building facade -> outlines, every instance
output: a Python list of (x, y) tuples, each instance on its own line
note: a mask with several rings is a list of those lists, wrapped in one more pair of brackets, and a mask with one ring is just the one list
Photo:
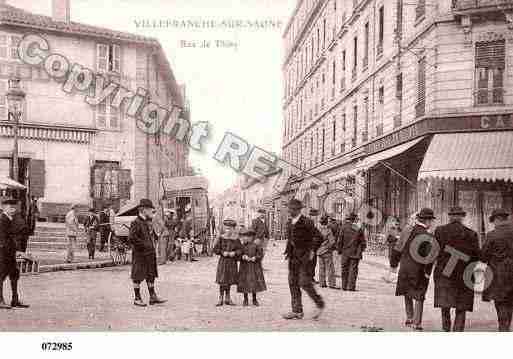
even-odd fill
[(342, 215), (353, 210), (376, 208), (375, 230), (379, 230), (378, 219), (394, 216), (404, 221), (424, 205), (434, 208), (440, 222), (445, 222), (449, 206), (460, 204), (469, 212), (468, 223), (481, 234), (488, 229), (487, 216), (494, 207), (503, 206), (512, 210), (513, 187), (511, 183), (513, 175), (513, 93), (506, 90), (513, 87), (513, 1), (421, 0), (303, 0), (298, 2), (283, 36), (285, 55), (283, 66), (284, 88), (282, 157), (296, 169), (285, 190), (304, 200), (307, 206)]
[[(31, 195), (39, 199), (41, 216), (51, 220), (65, 213), (72, 203), (99, 208), (109, 204), (117, 206), (129, 199), (137, 200), (145, 196), (157, 202), (161, 195), (161, 178), (183, 175), (188, 167), (188, 147), (166, 135), (148, 135), (137, 128), (135, 121), (124, 115), (123, 106), (118, 111), (110, 105), (110, 98), (98, 106), (88, 105), (81, 94), (67, 94), (62, 89), (62, 84), (50, 79), (43, 70), (22, 64), (15, 47), (26, 33), (37, 33), (47, 39), (52, 51), (63, 55), (72, 63), (78, 63), (101, 74), (135, 92), (138, 87), (148, 90), (151, 100), (167, 108), (174, 106), (185, 108), (183, 114), (188, 113), (183, 98), (184, 89), (178, 85), (160, 44), (154, 39), (91, 26), (70, 21), (69, 0), (54, 0), (52, 17), (35, 14), (0, 2), (0, 91), (7, 92), (7, 79), (13, 75), (19, 76), (26, 96), (19, 133), (20, 181), (28, 185)], [(12, 171), (13, 129), (7, 118), (7, 105), (4, 96), (0, 96), (0, 172), (6, 176)]]

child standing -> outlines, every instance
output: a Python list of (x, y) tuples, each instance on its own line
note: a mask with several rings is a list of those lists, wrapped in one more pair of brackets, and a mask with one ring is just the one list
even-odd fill
[(230, 292), (230, 286), (238, 284), (238, 260), (240, 256), (242, 247), (236, 232), (236, 222), (228, 219), (223, 221), (223, 223), (225, 230), (223, 234), (219, 236), (214, 244), (214, 253), (220, 256), (217, 269), (216, 282), (220, 286), (219, 301), (216, 306), (229, 305), (236, 305), (231, 301)]
[(241, 262), (239, 271), (238, 292), (244, 294), (244, 300), (243, 305), (248, 307), (248, 294), (252, 292), (252, 302), (254, 306), (259, 306), (256, 294), (263, 291), (267, 290), (261, 262), (263, 257), (263, 251), (262, 247), (254, 243), (255, 237), (255, 233), (252, 229), (241, 230), (241, 235), (243, 243), (241, 253)]

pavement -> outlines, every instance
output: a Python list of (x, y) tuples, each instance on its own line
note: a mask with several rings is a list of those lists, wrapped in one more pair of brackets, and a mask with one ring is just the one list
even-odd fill
[[(275, 242), (270, 245), (264, 263), (268, 291), (259, 294), (260, 307), (241, 307), (242, 296), (233, 292), (232, 298), (238, 305), (234, 307), (215, 307), (218, 295), (218, 286), (214, 283), (216, 270), (217, 258), (200, 257), (198, 262), (173, 262), (160, 266), (157, 293), (170, 301), (162, 305), (143, 308), (132, 306), (133, 297), (130, 278), (130, 266), (125, 266), (78, 271), (55, 272), (23, 277), (20, 284), (22, 299), (32, 306), (28, 309), (5, 310), (0, 312), (0, 331), (358, 331), (410, 331), (403, 326), (404, 319), (402, 298), (394, 297), (395, 286), (384, 282), (381, 278), (386, 268), (386, 261), (382, 258), (369, 256), (361, 265), (357, 293), (318, 288), (328, 306), (319, 321), (311, 319), (314, 309), (310, 299), (304, 296), (305, 316), (303, 320), (285, 321), (280, 315), (290, 309), (290, 296), (287, 281), (287, 265), (282, 256), (284, 242)], [(496, 331), (496, 318), (492, 304), (481, 302), (477, 296), (475, 311), (468, 314), (468, 331)], [(432, 284), (425, 307), (424, 327), (426, 331), (440, 331), (440, 314), (438, 309), (433, 308)], [(143, 284), (143, 300), (148, 301), (147, 290)], [(10, 299), (9, 286), (5, 285), (5, 296)]]

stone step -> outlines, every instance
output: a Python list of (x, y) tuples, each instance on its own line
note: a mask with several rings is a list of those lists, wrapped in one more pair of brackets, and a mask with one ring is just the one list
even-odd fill
[[(62, 233), (64, 234), (46, 234), (42, 235), (40, 234), (36, 234), (30, 237), (32, 239), (50, 239), (48, 240), (55, 239), (65, 239), (67, 238), (66, 234)], [(84, 238), (88, 237), (84, 234), (82, 233), (77, 236), (79, 238)]]
[[(29, 242), (28, 246), (28, 250), (31, 251), (49, 251), (62, 250), (67, 249), (67, 242), (61, 241), (56, 241), (52, 242)], [(78, 249), (85, 249), (86, 247), (86, 243), (82, 241), (77, 241), (76, 246), (74, 246)]]

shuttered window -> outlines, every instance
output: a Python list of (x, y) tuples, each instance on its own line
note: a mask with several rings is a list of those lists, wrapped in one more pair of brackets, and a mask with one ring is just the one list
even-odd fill
[(426, 61), (424, 56), (418, 61), (418, 73), (417, 77), (418, 81), (417, 94), (416, 117), (420, 117), (425, 115), (425, 106), (426, 84)]
[(37, 198), (44, 198), (45, 182), (45, 161), (41, 160), (37, 160), (31, 159), (30, 161), (29, 176), (29, 183), (30, 195)]
[(102, 44), (97, 44), (97, 70), (101, 72), (110, 72), (121, 73), (121, 49), (119, 45), (111, 44), (112, 45)]
[(402, 100), (403, 82), (403, 77), (402, 73), (399, 73), (396, 78), (396, 98), (400, 100), (401, 98)]
[(505, 40), (489, 42), (481, 42), (476, 44), (476, 57), (475, 61), (476, 65), (475, 75), (476, 83), (476, 94), (475, 101), (476, 105), (480, 105), (503, 104), (503, 89), (505, 62)]

